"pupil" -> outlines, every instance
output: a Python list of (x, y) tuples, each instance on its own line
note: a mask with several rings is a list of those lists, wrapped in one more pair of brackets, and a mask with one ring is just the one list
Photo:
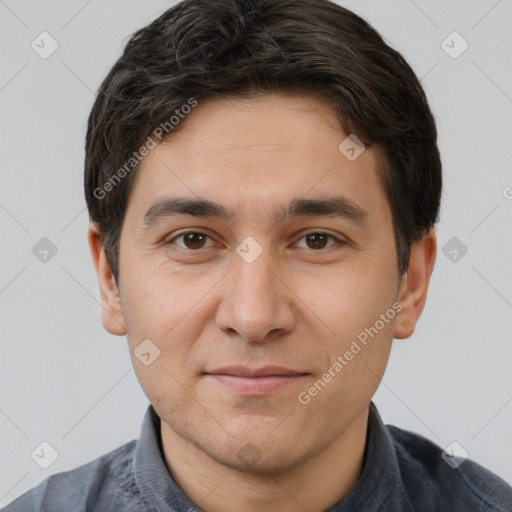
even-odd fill
[(188, 248), (194, 249), (195, 248), (201, 248), (204, 242), (204, 235), (203, 235), (199, 233), (190, 233), (185, 235), (185, 242)]
[(312, 248), (316, 249), (325, 247), (327, 239), (326, 235), (322, 234), (310, 234), (312, 235), (308, 235), (308, 242), (312, 242)]

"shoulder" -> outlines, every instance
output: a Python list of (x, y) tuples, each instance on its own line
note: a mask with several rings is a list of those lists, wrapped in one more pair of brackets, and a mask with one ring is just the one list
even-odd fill
[(499, 477), (472, 460), (455, 459), (443, 457), (443, 449), (439, 446), (425, 438), (416, 434), (388, 425), (387, 428), (393, 440), (403, 483), (412, 503), (424, 503), (424, 510), (475, 511), (484, 511), (509, 512), (512, 508), (512, 487)]
[[(100, 501), (107, 503), (109, 496), (116, 497), (116, 502), (123, 503), (122, 497), (124, 493), (127, 499), (132, 496), (136, 486), (132, 472), (133, 457), (136, 441), (132, 441), (88, 463), (74, 469), (58, 473), (49, 477), (36, 487), (16, 499), (1, 511), (6, 512), (33, 512), (47, 510), (54, 512), (68, 512), (72, 510), (76, 512), (95, 509), (94, 505)], [(115, 510), (107, 507), (108, 510)]]

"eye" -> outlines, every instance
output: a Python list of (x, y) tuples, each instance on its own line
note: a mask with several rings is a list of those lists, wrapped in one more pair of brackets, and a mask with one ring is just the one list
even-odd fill
[(179, 234), (167, 242), (167, 244), (171, 244), (178, 240), (182, 239), (183, 245), (178, 243), (177, 245), (185, 249), (192, 250), (202, 249), (210, 246), (205, 245), (207, 239), (212, 240), (210, 236), (201, 232), (190, 231)]
[[(306, 248), (317, 250), (328, 248), (337, 243), (344, 244), (344, 242), (336, 237), (327, 233), (321, 232), (310, 232), (301, 237), (299, 240), (306, 240)], [(330, 238), (335, 241), (331, 245), (327, 245)]]
[[(167, 242), (167, 244), (175, 244), (185, 249), (193, 251), (210, 247), (213, 245), (213, 241), (211, 237), (205, 233), (194, 231), (187, 231), (176, 236)], [(299, 239), (298, 246), (302, 248), (317, 250), (325, 249), (337, 244), (344, 244), (344, 242), (333, 235), (323, 232), (311, 232), (304, 235)], [(304, 240), (306, 245), (301, 247), (299, 242)], [(208, 240), (210, 240), (210, 245), (207, 245)], [(181, 239), (181, 243), (176, 242)]]

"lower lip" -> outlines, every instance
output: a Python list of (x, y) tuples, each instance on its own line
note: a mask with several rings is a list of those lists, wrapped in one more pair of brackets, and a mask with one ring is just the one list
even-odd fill
[(251, 377), (246, 377), (229, 375), (207, 374), (207, 376), (212, 378), (223, 385), (240, 394), (253, 396), (266, 395), (284, 388), (289, 385), (295, 383), (300, 379), (305, 376), (304, 374), (290, 375), (282, 375)]

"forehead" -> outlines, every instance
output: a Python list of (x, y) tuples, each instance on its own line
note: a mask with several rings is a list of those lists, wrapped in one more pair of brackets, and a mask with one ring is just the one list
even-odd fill
[[(378, 173), (380, 153), (377, 147), (367, 147), (353, 160), (341, 151), (352, 141), (340, 126), (335, 107), (329, 100), (313, 96), (273, 94), (242, 99), (226, 98), (200, 102), (189, 115), (181, 121), (182, 125), (144, 158), (138, 170), (128, 207), (137, 209), (139, 216), (156, 202), (170, 196), (209, 199), (226, 206), (229, 211), (255, 215), (256, 211), (272, 213), (289, 207), (288, 199), (340, 195), (364, 209), (386, 208), (387, 204)], [(356, 152), (362, 149), (354, 145)]]

